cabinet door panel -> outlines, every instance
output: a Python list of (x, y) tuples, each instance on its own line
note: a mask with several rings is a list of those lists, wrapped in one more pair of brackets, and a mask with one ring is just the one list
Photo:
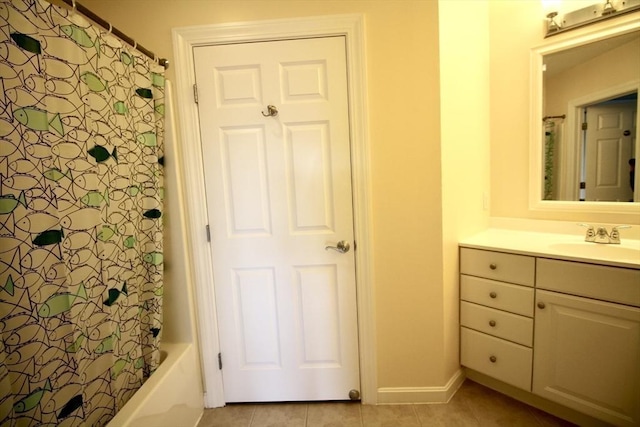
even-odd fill
[(640, 424), (640, 335), (640, 309), (551, 292), (537, 290), (536, 298), (533, 389), (534, 393), (616, 425), (629, 426)]

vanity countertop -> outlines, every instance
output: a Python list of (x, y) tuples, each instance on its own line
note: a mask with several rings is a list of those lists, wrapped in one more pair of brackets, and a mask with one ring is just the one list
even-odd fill
[(491, 228), (462, 240), (460, 246), (470, 248), (509, 252), (540, 257), (549, 257), (566, 260), (601, 264), (627, 268), (640, 269), (640, 240), (622, 239), (622, 244), (599, 244), (584, 241), (584, 235), (577, 235), (524, 231), (509, 229)]

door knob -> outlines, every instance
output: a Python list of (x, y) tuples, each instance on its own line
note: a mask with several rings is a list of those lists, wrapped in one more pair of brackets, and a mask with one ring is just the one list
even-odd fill
[(325, 250), (331, 249), (341, 253), (345, 253), (349, 251), (350, 249), (350, 244), (343, 240), (338, 242), (336, 246), (327, 246), (326, 245)]

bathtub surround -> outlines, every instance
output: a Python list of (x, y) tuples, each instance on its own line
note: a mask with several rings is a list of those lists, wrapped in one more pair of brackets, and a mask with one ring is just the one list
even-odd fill
[(161, 352), (162, 356), (160, 366), (110, 422), (106, 427), (158, 427), (195, 426), (201, 418), (203, 410), (202, 389), (199, 382), (200, 373), (196, 346), (189, 343), (163, 343)]
[(162, 334), (163, 256), (163, 202), (164, 69), (75, 12), (38, 0), (3, 2), (0, 24), (7, 38), (2, 42), (0, 132), (2, 136), (0, 222), (0, 425), (105, 425), (159, 366), (159, 344)]

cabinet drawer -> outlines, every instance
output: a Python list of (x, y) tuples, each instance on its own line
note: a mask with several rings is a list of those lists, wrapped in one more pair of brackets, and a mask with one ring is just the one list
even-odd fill
[(636, 306), (640, 306), (640, 270), (629, 269), (575, 262), (539, 258), (537, 264), (537, 287), (542, 289), (553, 290), (565, 293)]
[(467, 367), (517, 387), (530, 391), (531, 387), (532, 359), (532, 349), (462, 327), (461, 332), (461, 364)]
[(533, 319), (526, 317), (462, 301), (461, 304), (461, 325), (482, 332), (526, 346), (531, 347), (533, 342)]
[(508, 284), (471, 276), (461, 275), (461, 299), (470, 302), (496, 308), (518, 314), (531, 317), (533, 316), (534, 293), (534, 289), (529, 287)]
[(465, 248), (461, 248), (460, 257), (460, 269), (462, 274), (471, 275), (501, 281), (520, 284), (530, 286), (534, 286), (535, 261), (534, 257), (481, 250)]

